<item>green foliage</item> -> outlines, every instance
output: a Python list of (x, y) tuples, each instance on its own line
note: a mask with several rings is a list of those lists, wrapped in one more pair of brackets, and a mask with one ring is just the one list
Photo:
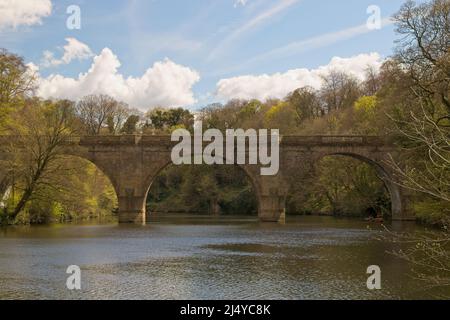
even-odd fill
[(322, 115), (323, 111), (321, 107), (319, 98), (318, 93), (311, 88), (305, 87), (296, 90), (289, 94), (285, 99), (289, 104), (295, 110), (297, 117), (300, 122), (318, 117)]
[(323, 158), (316, 166), (316, 173), (303, 183), (309, 184), (309, 188), (304, 188), (296, 196), (296, 192), (292, 192), (288, 200), (288, 213), (316, 213), (338, 215), (365, 216), (370, 212), (375, 212), (388, 215), (390, 214), (390, 203), (389, 196), (381, 180), (377, 178), (375, 171), (369, 165), (348, 157), (337, 156)]
[(163, 133), (169, 133), (173, 128), (180, 127), (191, 129), (193, 125), (194, 119), (193, 115), (187, 110), (182, 108), (166, 109), (161, 108), (157, 108), (148, 112), (146, 116), (148, 120), (144, 126), (144, 132), (148, 132), (150, 130), (155, 130), (152, 132)]
[(204, 214), (255, 214), (257, 205), (254, 192), (250, 182), (244, 172), (240, 169), (234, 166), (192, 166), (185, 165), (181, 166), (171, 166), (163, 170), (158, 176), (151, 187), (147, 201), (147, 205), (150, 212), (196, 212)]
[(122, 133), (131, 134), (132, 134), (136, 133), (137, 129), (137, 123), (138, 123), (140, 119), (139, 116), (135, 115), (130, 115), (125, 122), (121, 130)]
[(428, 198), (414, 203), (413, 208), (415, 212), (417, 219), (421, 222), (427, 225), (433, 225), (439, 227), (448, 225), (449, 221), (450, 213), (450, 209), (446, 203), (440, 202), (433, 199)]
[(281, 101), (274, 105), (268, 110), (265, 115), (265, 127), (279, 129), (282, 134), (295, 133), (296, 129), (299, 124), (301, 120), (301, 116), (296, 111), (292, 105), (287, 102)]
[(376, 96), (362, 96), (355, 102), (354, 107), (354, 117), (353, 121), (355, 125), (354, 131), (359, 134), (370, 135), (375, 135), (378, 133), (378, 129), (376, 125), (378, 113), (377, 111), (378, 103)]
[[(14, 224), (34, 224), (56, 222), (80, 221), (93, 219), (100, 220), (107, 220), (114, 219), (114, 212), (117, 207), (117, 198), (113, 187), (108, 179), (92, 164), (88, 161), (73, 157), (65, 157), (59, 160), (59, 165), (64, 166), (65, 175), (55, 175), (48, 180), (49, 183), (36, 189), (32, 198), (21, 212), (17, 216), (14, 220)], [(9, 198), (8, 200), (7, 207), (12, 207), (19, 201), (21, 186), (20, 182), (16, 182), (15, 189), (15, 199)]]
[(24, 105), (26, 99), (33, 91), (35, 84), (35, 78), (30, 69), (25, 64), (22, 58), (3, 49), (0, 49), (0, 133), (8, 123), (10, 114)]

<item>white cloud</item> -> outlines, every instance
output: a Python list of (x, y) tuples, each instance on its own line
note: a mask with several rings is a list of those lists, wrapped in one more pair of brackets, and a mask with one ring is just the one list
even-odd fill
[(70, 63), (73, 59), (77, 59), (81, 60), (83, 59), (87, 59), (93, 56), (93, 54), (90, 48), (85, 44), (81, 42), (74, 38), (66, 38), (67, 43), (64, 47), (64, 54), (61, 60), (66, 64)]
[(76, 79), (56, 74), (45, 78), (39, 78), (39, 84), (38, 95), (47, 98), (55, 98), (76, 100), (86, 95), (93, 94), (107, 94), (132, 106), (144, 110), (154, 106), (187, 106), (196, 102), (191, 88), (200, 78), (199, 74), (190, 68), (179, 65), (166, 58), (164, 61), (157, 62), (140, 77), (125, 77), (117, 71), (121, 64), (116, 55), (108, 48), (104, 48), (100, 54), (94, 57), (93, 62), (88, 72), (80, 74)]
[(56, 66), (63, 64), (69, 64), (73, 60), (77, 59), (80, 60), (89, 59), (94, 55), (88, 45), (81, 42), (74, 38), (66, 38), (67, 44), (63, 48), (64, 52), (62, 58), (57, 60), (54, 56), (53, 52), (48, 51), (44, 51), (43, 56), (42, 64), (41, 65), (45, 67)]
[(49, 16), (52, 10), (52, 4), (50, 0), (0, 0), (0, 29), (9, 28), (16, 28), (21, 25), (26, 25), (28, 26), (42, 23), (42, 18)]
[(50, 51), (47, 50), (43, 52), (43, 56), (42, 60), (40, 64), (41, 67), (45, 67), (56, 66), (62, 63), (62, 62), (54, 57), (54, 53)]
[(346, 72), (361, 80), (364, 78), (365, 71), (369, 65), (377, 70), (380, 68), (383, 61), (378, 53), (371, 53), (369, 54), (362, 54), (348, 58), (344, 58), (336, 57), (332, 58), (329, 64), (313, 69), (302, 68), (289, 70), (284, 73), (240, 76), (221, 80), (217, 83), (217, 96), (223, 99), (231, 99), (235, 98), (244, 99), (257, 99), (264, 100), (270, 98), (283, 98), (289, 93), (296, 89), (307, 86), (310, 86), (317, 89), (320, 88), (322, 83), (321, 76), (333, 70)]

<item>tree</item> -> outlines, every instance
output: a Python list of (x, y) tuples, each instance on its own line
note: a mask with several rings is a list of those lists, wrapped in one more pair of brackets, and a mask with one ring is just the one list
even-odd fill
[(181, 108), (176, 108), (174, 109), (168, 109), (166, 112), (166, 125), (169, 127), (174, 127), (179, 125), (183, 125), (186, 129), (192, 127), (193, 123), (193, 116), (188, 110)]
[(321, 98), (324, 104), (326, 111), (329, 113), (336, 110), (341, 110), (347, 107), (351, 107), (358, 97), (359, 93), (358, 83), (355, 78), (343, 72), (333, 70), (326, 74), (322, 78)]
[(298, 112), (292, 105), (287, 102), (280, 101), (277, 105), (272, 106), (265, 115), (265, 127), (279, 129), (281, 134), (290, 134), (295, 133), (297, 127), (301, 122), (302, 116)]
[(358, 134), (375, 135), (379, 132), (375, 125), (376, 119), (378, 112), (377, 111), (378, 104), (376, 96), (361, 96), (355, 103), (353, 108), (354, 114), (354, 118), (353, 118), (355, 130)]
[(150, 124), (153, 128), (161, 130), (164, 128), (165, 124), (165, 117), (164, 110), (160, 108), (156, 108), (148, 112), (146, 116), (150, 119)]
[[(33, 92), (35, 88), (35, 77), (33, 73), (25, 64), (22, 58), (14, 54), (10, 53), (4, 49), (0, 49), (0, 134), (9, 134), (5, 129), (8, 124), (11, 113), (24, 106), (25, 101)], [(11, 182), (6, 164), (0, 161), (0, 201), (1, 201)]]
[(193, 127), (194, 117), (190, 111), (182, 108), (166, 109), (161, 108), (157, 108), (152, 110), (147, 113), (146, 118), (149, 119), (146, 126), (157, 130), (163, 132), (170, 132), (174, 128), (182, 127), (188, 129), (192, 129)]
[(110, 133), (115, 133), (120, 131), (120, 127), (122, 123), (126, 118), (128, 114), (127, 111), (127, 106), (111, 97), (106, 95), (90, 95), (81, 99), (76, 105), (77, 116), (81, 119), (86, 133), (89, 135), (97, 135), (101, 134), (103, 128), (108, 127)]
[[(403, 106), (405, 110), (397, 117), (393, 116), (399, 134), (402, 138), (403, 145), (410, 153), (401, 165), (392, 160), (392, 164), (398, 176), (398, 182), (405, 187), (450, 203), (450, 105), (449, 101), (450, 87), (450, 24), (448, 19), (450, 12), (450, 2), (443, 0), (434, 0), (430, 2), (417, 5), (411, 1), (405, 3), (395, 17), (397, 24), (397, 32), (404, 37), (398, 42), (396, 58), (400, 69), (405, 70), (410, 79), (408, 88), (411, 97)], [(414, 163), (410, 161), (412, 154)]]
[(239, 168), (233, 165), (219, 166), (214, 166), (204, 165), (200, 166), (190, 165), (185, 165), (181, 166), (170, 166), (164, 169), (156, 178), (149, 191), (148, 204), (150, 210), (164, 212), (168, 211), (175, 212), (186, 211), (199, 213), (222, 214), (255, 214), (257, 210), (257, 205), (254, 191), (251, 183), (245, 173)]
[[(394, 121), (400, 144), (405, 151), (402, 159), (391, 162), (398, 184), (419, 193), (424, 200), (421, 205), (427, 212), (427, 216), (433, 216), (437, 212), (439, 218), (433, 218), (443, 226), (443, 232), (439, 234), (413, 235), (393, 234), (394, 241), (411, 243), (409, 250), (393, 252), (399, 257), (413, 264), (419, 270), (418, 277), (432, 287), (448, 288), (450, 276), (450, 258), (448, 244), (450, 240), (448, 230), (450, 223), (449, 215), (450, 197), (450, 104), (449, 99), (450, 89), (449, 85), (450, 79), (450, 2), (446, 0), (433, 0), (427, 3), (417, 4), (412, 1), (407, 1), (395, 16), (397, 31), (402, 37), (398, 42), (394, 59), (390, 63), (390, 69), (394, 71), (394, 77), (403, 81), (387, 83), (388, 103), (393, 101), (398, 105), (391, 117)], [(406, 83), (408, 90), (398, 90)], [(396, 96), (399, 91), (403, 96), (400, 101)]]
[(126, 121), (130, 115), (130, 110), (126, 104), (122, 102), (118, 102), (112, 109), (110, 113), (107, 118), (106, 122), (108, 129), (109, 133), (114, 135), (119, 133), (123, 128), (123, 127), (126, 122)]
[(287, 96), (286, 101), (293, 107), (297, 114), (298, 120), (303, 121), (321, 116), (323, 110), (321, 107), (319, 99), (317, 95), (316, 91), (309, 87), (306, 87), (295, 90)]
[(376, 69), (372, 66), (370, 66), (366, 68), (365, 73), (365, 79), (362, 85), (363, 90), (365, 95), (369, 96), (373, 96), (374, 95), (380, 90), (382, 83), (380, 76)]
[(54, 167), (59, 166), (61, 170), (50, 172), (46, 177), (46, 183), (41, 185), (35, 192), (31, 200), (24, 210), (24, 214), (20, 214), (16, 220), (17, 222), (22, 221), (26, 223), (39, 223), (75, 221), (95, 218), (100, 219), (113, 216), (113, 211), (117, 206), (117, 198), (113, 187), (110, 181), (95, 165), (88, 161), (77, 157), (61, 155), (53, 165)]
[(262, 103), (261, 101), (254, 99), (249, 101), (245, 100), (234, 99), (229, 101), (224, 105), (219, 103), (211, 104), (200, 110), (198, 117), (203, 123), (203, 128), (214, 128), (224, 131), (227, 129), (237, 128), (248, 129), (250, 128), (255, 129), (263, 128), (265, 121), (265, 114), (271, 107), (279, 102), (280, 100)]
[(450, 102), (449, 98), (450, 92), (450, 24), (449, 20), (450, 10), (450, 3), (446, 0), (434, 0), (430, 2), (417, 5), (414, 1), (409, 0), (402, 7), (395, 17), (397, 27), (396, 31), (403, 37), (397, 42), (396, 55), (400, 62), (407, 70), (414, 82), (414, 86), (412, 89), (416, 95), (429, 104), (434, 104), (433, 100), (437, 100), (445, 106), (447, 113), (448, 114), (437, 120), (437, 124), (445, 119), (449, 120), (450, 108)]
[(69, 101), (41, 101), (37, 99), (33, 99), (26, 104), (24, 108), (14, 114), (13, 122), (8, 128), (9, 132), (16, 138), (10, 140), (9, 151), (13, 156), (9, 164), (9, 173), (14, 174), (17, 185), (21, 192), (17, 203), (10, 214), (10, 218), (13, 219), (23, 210), (25, 206), (33, 197), (38, 189), (45, 185), (51, 185), (48, 179), (50, 175), (62, 169), (61, 164), (57, 161), (60, 156), (60, 151), (68, 137), (74, 133), (75, 114), (73, 104)]
[(0, 130), (7, 116), (15, 106), (22, 105), (25, 98), (29, 97), (33, 92), (35, 88), (35, 77), (33, 73), (25, 64), (22, 58), (14, 54), (10, 53), (4, 49), (0, 49)]
[(125, 122), (121, 130), (122, 133), (131, 134), (132, 134), (136, 133), (137, 129), (137, 123), (139, 122), (140, 118), (138, 115), (130, 115)]

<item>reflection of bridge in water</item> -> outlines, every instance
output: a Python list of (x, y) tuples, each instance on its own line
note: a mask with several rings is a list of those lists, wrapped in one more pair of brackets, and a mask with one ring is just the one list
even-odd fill
[[(289, 191), (287, 187), (293, 183), (301, 183), (302, 179), (311, 173), (313, 166), (323, 157), (333, 155), (342, 155), (352, 157), (367, 163), (372, 166), (383, 181), (390, 195), (392, 204), (392, 219), (397, 220), (414, 220), (412, 213), (408, 208), (405, 190), (391, 181), (392, 171), (387, 163), (391, 154), (394, 158), (398, 151), (394, 145), (384, 138), (372, 136), (280, 136), (280, 161), (278, 174), (273, 176), (260, 176), (260, 164), (253, 165), (249, 164), (239, 165), (246, 173), (253, 185), (258, 203), (258, 215), (261, 221), (278, 221), (284, 214), (286, 197)], [(148, 191), (153, 181), (160, 171), (171, 163), (171, 155), (172, 147), (178, 142), (172, 142), (170, 136), (155, 136), (125, 135), (123, 136), (95, 136), (75, 137), (68, 139), (62, 152), (67, 155), (77, 156), (88, 160), (95, 164), (109, 178), (115, 189), (119, 204), (119, 222), (143, 222), (145, 218), (145, 203)], [(8, 156), (3, 152), (3, 157)]]

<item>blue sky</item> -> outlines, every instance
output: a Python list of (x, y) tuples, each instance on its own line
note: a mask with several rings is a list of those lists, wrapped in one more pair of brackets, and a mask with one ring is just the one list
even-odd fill
[[(42, 13), (38, 22), (23, 22), (13, 27), (5, 21), (0, 31), (0, 46), (23, 56), (26, 60), (39, 67), (39, 75), (44, 79), (57, 74), (65, 78), (77, 78), (80, 73), (86, 73), (92, 66), (94, 57), (99, 55), (105, 47), (109, 49), (121, 64), (117, 71), (125, 79), (129, 77), (139, 78), (157, 62), (163, 62), (167, 58), (177, 66), (187, 68), (199, 75), (198, 79), (184, 69), (176, 69), (187, 77), (184, 84), (190, 86), (194, 100), (187, 99), (186, 107), (196, 108), (207, 103), (225, 98), (217, 95), (218, 81), (246, 75), (258, 76), (264, 74), (271, 75), (301, 68), (312, 70), (329, 64), (333, 57), (349, 58), (362, 54), (378, 53), (382, 59), (391, 54), (396, 36), (392, 25), (386, 24), (379, 30), (354, 32), (355, 27), (364, 26), (369, 16), (367, 9), (371, 4), (380, 7), (382, 17), (388, 17), (397, 11), (404, 1), (398, 0), (231, 0), (134, 0), (130, 1), (116, 0), (53, 0), (51, 4), (51, 14)], [(57, 60), (63, 56), (67, 38), (73, 38), (87, 46), (93, 54), (50, 66), (44, 66), (43, 53), (49, 50)], [(81, 10), (81, 30), (66, 29), (67, 9), (71, 5), (78, 5)], [(159, 90), (178, 89), (169, 85)], [(50, 0), (35, 0), (47, 5)], [(25, 5), (32, 0), (18, 0)], [(20, 12), (10, 19), (20, 18)], [(164, 104), (163, 96), (157, 102)], [(56, 92), (62, 88), (48, 91)]]

